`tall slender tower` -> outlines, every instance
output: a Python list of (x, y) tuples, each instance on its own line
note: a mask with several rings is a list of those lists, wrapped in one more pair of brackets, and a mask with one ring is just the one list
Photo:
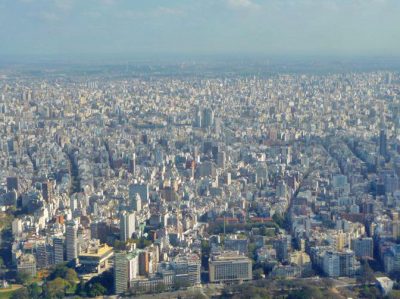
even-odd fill
[(54, 237), (53, 242), (53, 246), (54, 254), (53, 252), (54, 259), (54, 263), (55, 265), (60, 264), (64, 262), (64, 239), (60, 237)]
[(67, 223), (66, 230), (66, 258), (68, 262), (72, 261), (76, 261), (76, 260), (78, 256), (78, 251), (77, 226), (75, 222), (71, 221)]
[(124, 242), (125, 242), (130, 238), (132, 238), (132, 235), (135, 231), (136, 214), (133, 212), (134, 213), (123, 211), (122, 212), (120, 216), (120, 240)]
[(136, 173), (136, 155), (137, 154), (133, 153), (131, 158), (129, 162), (129, 170), (131, 174), (135, 177)]
[(379, 136), (379, 153), (382, 157), (387, 158), (387, 141), (386, 126), (383, 114), (383, 112), (381, 109), (380, 131)]
[(123, 293), (128, 290), (129, 269), (129, 265), (126, 252), (122, 251), (124, 252), (115, 252), (114, 255), (114, 290), (115, 294), (119, 294)]

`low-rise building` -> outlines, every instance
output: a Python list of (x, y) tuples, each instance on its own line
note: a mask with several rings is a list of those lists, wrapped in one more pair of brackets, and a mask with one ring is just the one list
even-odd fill
[(113, 254), (113, 248), (105, 244), (100, 244), (99, 240), (93, 239), (89, 244), (88, 248), (84, 252), (80, 253), (79, 258), (79, 262), (84, 271), (88, 273), (101, 273), (109, 268), (109, 262)]

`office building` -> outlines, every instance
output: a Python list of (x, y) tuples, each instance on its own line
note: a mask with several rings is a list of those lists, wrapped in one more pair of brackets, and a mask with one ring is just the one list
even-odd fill
[(287, 261), (289, 257), (290, 245), (290, 236), (280, 236), (280, 237), (274, 240), (273, 241), (273, 247), (276, 251), (277, 259), (282, 262), (285, 261)]
[(64, 238), (62, 237), (54, 237), (53, 240), (53, 251), (54, 263), (55, 265), (60, 264), (64, 262)]
[(365, 258), (369, 259), (373, 259), (374, 256), (373, 251), (373, 239), (369, 237), (360, 237), (362, 238), (352, 239), (351, 242), (351, 248), (354, 252), (356, 256), (356, 257), (364, 259)]
[(203, 128), (209, 128), (213, 126), (214, 122), (214, 111), (210, 108), (205, 108), (203, 109), (202, 120), (202, 124), (201, 124)]
[(73, 261), (74, 262), (75, 262), (78, 256), (78, 245), (77, 230), (77, 226), (75, 222), (71, 221), (67, 223), (66, 228), (66, 240), (65, 238), (66, 246), (66, 260), (69, 262)]
[(209, 278), (211, 283), (235, 281), (252, 280), (252, 262), (247, 256), (241, 255), (237, 252), (232, 252), (226, 251), (211, 256), (209, 260)]
[(129, 264), (127, 258), (127, 253), (123, 251), (121, 252), (115, 252), (114, 255), (114, 290), (115, 294), (121, 294), (127, 291), (128, 290), (129, 280)]
[(150, 268), (150, 259), (149, 252), (145, 250), (139, 252), (139, 275), (143, 276), (147, 276), (149, 274)]
[(41, 241), (36, 243), (36, 260), (37, 268), (41, 269), (49, 267), (52, 263), (52, 258), (48, 249), (49, 249), (45, 241)]
[(389, 273), (396, 272), (400, 271), (400, 244), (390, 246), (383, 254), (384, 268), (386, 273)]
[(175, 257), (171, 265), (174, 270), (175, 280), (180, 282), (185, 285), (189, 285), (191, 286), (200, 283), (201, 263), (199, 256), (196, 254), (189, 254), (183, 255), (183, 254)]
[(110, 260), (113, 255), (113, 248), (105, 244), (100, 244), (100, 241), (96, 239), (92, 239), (89, 243), (88, 247), (84, 251), (79, 254), (79, 262), (83, 270), (87, 273), (95, 273), (99, 274), (109, 269), (110, 265)]
[(337, 277), (342, 276), (351, 277), (357, 274), (360, 268), (360, 264), (356, 261), (354, 252), (350, 250), (347, 250), (342, 252), (332, 251), (326, 251), (324, 255), (323, 254), (322, 268), (325, 274), (330, 277)]
[(379, 153), (382, 157), (386, 158), (387, 156), (387, 142), (386, 129), (383, 127), (380, 128), (379, 139)]
[(122, 211), (120, 217), (120, 240), (124, 242), (126, 242), (128, 239), (132, 238), (133, 233), (135, 232), (136, 222), (136, 215), (133, 211), (133, 213), (125, 211)]
[(340, 259), (338, 254), (334, 252), (329, 251), (328, 250), (323, 257), (322, 268), (323, 266), (323, 271), (327, 277), (339, 277), (340, 275)]

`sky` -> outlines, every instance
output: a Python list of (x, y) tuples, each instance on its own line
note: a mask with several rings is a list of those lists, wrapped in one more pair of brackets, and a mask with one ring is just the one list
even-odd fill
[(0, 0), (0, 55), (60, 55), (100, 55), (178, 54), (195, 55), (226, 54), (293, 55), (365, 55), (396, 56), (400, 55), (400, 0)]

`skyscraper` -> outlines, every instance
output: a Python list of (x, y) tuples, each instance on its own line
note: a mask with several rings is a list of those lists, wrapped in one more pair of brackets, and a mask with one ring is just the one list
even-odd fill
[(120, 216), (120, 240), (124, 242), (125, 242), (130, 238), (132, 238), (132, 235), (135, 231), (136, 214), (124, 211), (123, 210)]
[(380, 131), (379, 140), (379, 153), (381, 156), (386, 158), (387, 156), (387, 140), (386, 131), (384, 127), (381, 127)]
[(351, 241), (351, 247), (357, 257), (362, 258), (369, 258), (373, 259), (373, 239), (369, 237), (365, 237), (361, 238), (353, 239)]
[(202, 114), (200, 108), (197, 106), (195, 110), (195, 117), (193, 125), (194, 127), (201, 128), (202, 126)]
[(128, 286), (129, 280), (128, 282), (129, 274), (129, 265), (126, 252), (115, 252), (114, 255), (114, 290), (115, 294), (119, 294), (123, 293), (128, 290)]
[(36, 259), (37, 267), (40, 268), (46, 268), (50, 265), (51, 261), (47, 250), (47, 246), (45, 242), (44, 241), (42, 242), (38, 242), (36, 245)]
[(336, 277), (340, 276), (340, 259), (338, 254), (334, 252), (329, 251), (328, 253), (327, 251), (323, 257), (322, 267), (325, 274), (330, 277)]
[(139, 275), (148, 275), (149, 273), (149, 258), (150, 260), (149, 252), (145, 250), (144, 250), (139, 253)]
[(136, 174), (136, 155), (137, 154), (133, 153), (131, 158), (129, 160), (129, 171), (134, 177)]
[(55, 237), (53, 240), (53, 248), (54, 254), (53, 252), (54, 260), (54, 264), (60, 264), (64, 262), (64, 239), (61, 237)]
[(54, 193), (54, 182), (49, 180), (46, 180), (48, 181), (42, 183), (42, 195), (44, 199), (48, 202), (51, 201), (52, 198)]
[(217, 159), (217, 165), (218, 167), (223, 169), (225, 168), (226, 160), (226, 156), (225, 152), (221, 151), (223, 152), (218, 152)]
[(276, 251), (277, 257), (279, 261), (287, 261), (289, 256), (290, 244), (288, 240), (288, 237), (282, 237), (275, 239), (273, 242), (273, 246)]
[(203, 111), (202, 123), (202, 127), (205, 128), (209, 128), (213, 126), (214, 122), (214, 111), (210, 108), (205, 108)]
[(71, 221), (67, 223), (66, 230), (66, 259), (68, 262), (77, 260), (78, 252), (77, 226), (75, 222)]

